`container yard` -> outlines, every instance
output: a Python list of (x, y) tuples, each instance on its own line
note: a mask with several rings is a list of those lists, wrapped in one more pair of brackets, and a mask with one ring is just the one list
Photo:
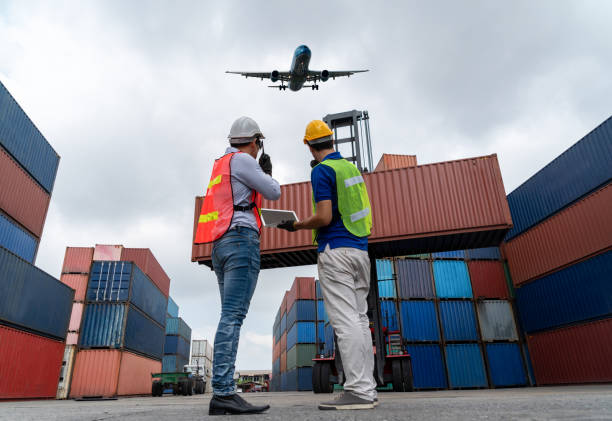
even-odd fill
[(269, 9), (287, 11), (287, 6), (161, 4), (125, 10), (102, 2), (45, 7), (11, 0), (0, 8), (0, 46), (6, 56), (0, 63), (0, 420), (200, 419), (214, 415), (249, 414), (272, 420), (612, 419), (612, 123), (604, 69), (609, 68), (610, 5), (540, 3), (516, 5), (397, 4), (393, 6), (333, 4), (276, 15), (271, 26)]

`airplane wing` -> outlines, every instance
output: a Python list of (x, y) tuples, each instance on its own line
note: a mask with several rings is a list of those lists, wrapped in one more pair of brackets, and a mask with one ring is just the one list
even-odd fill
[[(334, 79), (337, 77), (348, 77), (356, 73), (368, 72), (370, 70), (351, 70), (349, 71), (328, 71), (328, 78)], [(307, 81), (316, 81), (321, 79), (321, 71), (309, 70), (308, 72)]]
[[(237, 74), (245, 77), (246, 78), (252, 77), (255, 78), (259, 78), (262, 80), (266, 79), (270, 79), (271, 73), (273, 72), (247, 72), (231, 71), (227, 71), (224, 73), (233, 74)], [(279, 72), (278, 79), (280, 81), (289, 81), (290, 77), (290, 72)]]

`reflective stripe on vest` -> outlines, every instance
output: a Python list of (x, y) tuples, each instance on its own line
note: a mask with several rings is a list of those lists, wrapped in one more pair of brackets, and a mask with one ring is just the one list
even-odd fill
[[(203, 244), (212, 242), (222, 237), (230, 227), (234, 212), (234, 206), (233, 193), (231, 185), (231, 160), (234, 155), (242, 152), (234, 152), (225, 155), (215, 161), (210, 181), (206, 193), (198, 221), (198, 224), (194, 244)], [(259, 193), (253, 190), (251, 201), (256, 204), (252, 210), (259, 230), (261, 229), (261, 221), (260, 212), (262, 197)]]
[[(319, 163), (330, 167), (334, 170), (336, 177), (336, 184), (338, 203), (338, 209), (344, 226), (349, 232), (358, 237), (366, 237), (371, 234), (372, 218), (371, 207), (364, 180), (357, 167), (344, 159), (329, 159)], [(316, 243), (317, 230), (313, 230), (313, 242)], [(314, 193), (313, 195), (313, 214), (315, 211)]]

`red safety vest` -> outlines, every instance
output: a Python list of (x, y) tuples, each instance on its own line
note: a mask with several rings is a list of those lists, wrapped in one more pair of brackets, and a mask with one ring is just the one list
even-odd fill
[[(203, 203), (199, 219), (194, 244), (203, 244), (212, 242), (220, 238), (226, 233), (230, 226), (234, 213), (234, 206), (233, 193), (231, 183), (231, 160), (234, 155), (242, 152), (234, 152), (225, 155), (215, 161), (211, 177)], [(261, 231), (261, 221), (260, 212), (262, 200), (261, 194), (254, 189), (250, 200), (254, 204), (252, 209), (259, 231)]]

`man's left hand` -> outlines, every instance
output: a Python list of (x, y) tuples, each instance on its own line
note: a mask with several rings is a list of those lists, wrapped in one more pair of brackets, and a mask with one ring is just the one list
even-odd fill
[(296, 223), (293, 221), (283, 221), (277, 225), (277, 228), (283, 229), (288, 231), (291, 232), (295, 232), (296, 230), (294, 223)]

